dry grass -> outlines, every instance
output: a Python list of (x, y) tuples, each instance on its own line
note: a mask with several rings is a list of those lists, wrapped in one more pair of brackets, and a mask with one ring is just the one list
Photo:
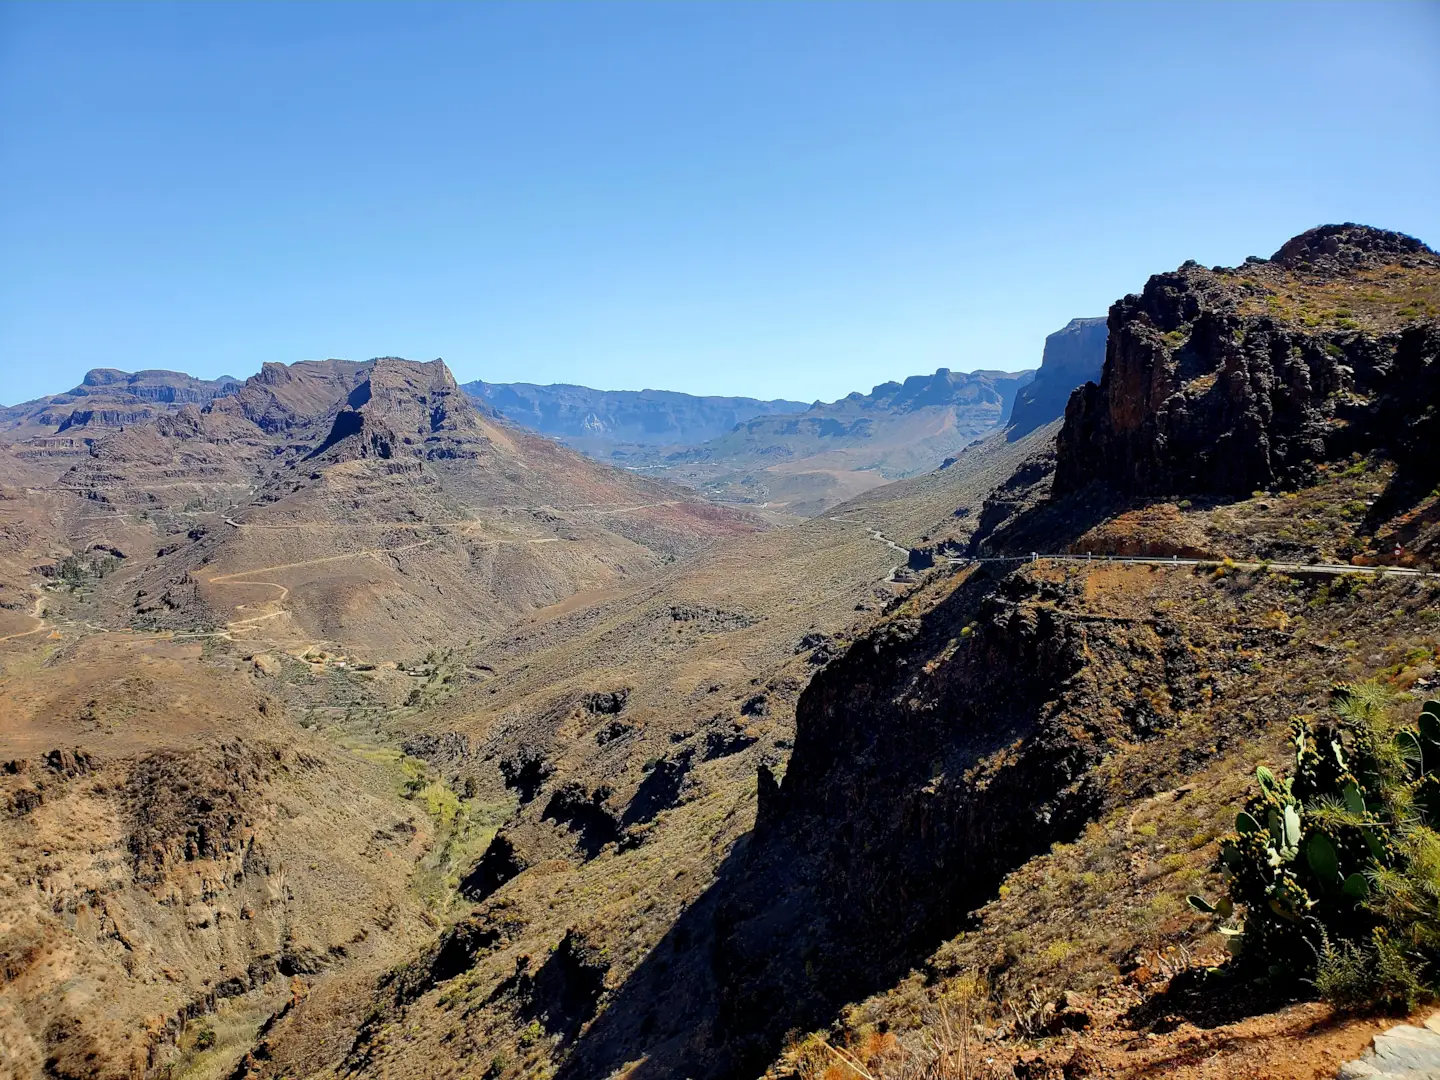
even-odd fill
[(1240, 270), (1240, 281), (1255, 288), (1240, 306), (1241, 315), (1267, 315), (1313, 328), (1383, 332), (1414, 321), (1440, 315), (1440, 270), (1432, 266), (1407, 267), (1396, 264), (1363, 269), (1338, 280), (1320, 280), (1271, 266), (1256, 271)]

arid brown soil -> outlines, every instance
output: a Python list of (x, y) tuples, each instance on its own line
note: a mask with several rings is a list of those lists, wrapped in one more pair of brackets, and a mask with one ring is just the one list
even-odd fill
[[(36, 458), (6, 457), (0, 539), (0, 1063), (24, 1078), (588, 1077), (1329, 1076), (1387, 1022), (1231, 982), (1217, 936), (1183, 896), (1217, 892), (1214, 853), (1259, 764), (1283, 759), (1288, 716), (1324, 710), (1332, 683), (1379, 679), (1406, 711), (1437, 686), (1437, 585), (1417, 576), (1276, 572), (1268, 563), (1429, 559), (1440, 497), (1423, 479), (1429, 405), (1370, 444), (1321, 441), (1308, 463), (1268, 441), (1264, 490), (1191, 489), (1144, 416), (1096, 487), (1056, 486), (1056, 474), (1107, 450), (1100, 411), (1011, 440), (997, 433), (942, 469), (867, 492), (789, 529), (599, 464), (505, 424), (465, 399), (441, 365), (272, 365), (236, 391), (100, 438), (56, 480)], [(1370, 274), (1393, 238), (1313, 236), (1274, 267), (1249, 268), (1268, 316), (1237, 303), (1231, 315), (1305, 351), (1311, 332), (1356, 357), (1429, 337), (1428, 254), (1405, 249), (1418, 278)], [(1138, 323), (1164, 308), (1117, 304), (1125, 345), (1106, 368), (1111, 385), (1149, 340), (1153, 387), (1199, 359), (1199, 337)], [(1400, 400), (1378, 360), (1375, 387), (1337, 402), (1305, 395), (1295, 438), (1334, 417), (1392, 416)], [(1047, 560), (965, 564), (965, 553), (1203, 554), (1215, 564), (1138, 566)], [(1218, 407), (1165, 413), (1168, 436), (1235, 441), (1268, 431)], [(1181, 269), (1168, 296), (1230, 303), (1234, 274)], [(1249, 404), (1275, 399), (1259, 354), (1245, 353)], [(1352, 284), (1364, 293), (1346, 316), (1306, 314)]]

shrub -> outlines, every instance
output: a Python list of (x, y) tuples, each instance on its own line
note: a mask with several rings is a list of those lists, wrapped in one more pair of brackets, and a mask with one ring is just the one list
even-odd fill
[(1318, 957), (1314, 984), (1320, 997), (1339, 1008), (1350, 1010), (1380, 1007), (1388, 1010), (1410, 1012), (1428, 995), (1409, 959), (1380, 928), (1375, 928), (1370, 945), (1347, 941), (1336, 944), (1325, 937)]
[(1440, 701), (1427, 702), (1416, 726), (1393, 722), (1388, 688), (1371, 683), (1337, 688), (1334, 719), (1319, 726), (1304, 718), (1293, 718), (1294, 773), (1283, 781), (1263, 765), (1255, 770), (1260, 790), (1237, 816), (1235, 831), (1222, 839), (1220, 858), (1229, 896), (1216, 904), (1192, 896), (1191, 905), (1216, 917), (1240, 965), (1254, 975), (1277, 981), (1308, 978), (1325, 998), (1340, 1006), (1410, 1006), (1433, 993), (1440, 961), (1440, 835), (1431, 827), (1440, 822)]

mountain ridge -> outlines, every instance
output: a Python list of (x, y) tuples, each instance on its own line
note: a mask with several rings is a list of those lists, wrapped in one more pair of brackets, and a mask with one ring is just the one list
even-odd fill
[(942, 367), (934, 373), (878, 384), (868, 394), (857, 391), (831, 403), (817, 402), (800, 414), (753, 417), (724, 435), (696, 447), (616, 453), (615, 460), (695, 486), (717, 501), (781, 511), (792, 516), (809, 517), (880, 484), (933, 469), (949, 456), (999, 426), (1009, 414), (1017, 391), (1033, 377), (1032, 369), (1016, 373), (983, 370), (961, 374)]
[(543, 434), (554, 436), (596, 453), (607, 443), (662, 446), (703, 442), (725, 432), (756, 415), (804, 411), (806, 404), (782, 399), (764, 400), (741, 396), (692, 395), (674, 391), (651, 389), (635, 391), (598, 390), (574, 384), (489, 383), (481, 379), (462, 384), (462, 390), (488, 403), (510, 419)]

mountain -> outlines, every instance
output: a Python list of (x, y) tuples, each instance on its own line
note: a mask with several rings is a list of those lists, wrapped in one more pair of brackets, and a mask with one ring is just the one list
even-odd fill
[[(1219, 850), (1247, 799), (1280, 798), (1303, 725), (1356, 736), (1299, 761), (1339, 777), (1365, 758), (1354, 688), (1405, 732), (1437, 690), (1436, 581), (1406, 571), (1440, 556), (1434, 418), (1440, 355), (1440, 258), (1411, 237), (1352, 225), (1319, 228), (1233, 270), (1183, 266), (1113, 304), (1099, 379), (1072, 391), (1065, 415), (1016, 438), (995, 382), (971, 388), (993, 420), (939, 468), (893, 481), (782, 530), (583, 456), (480, 408), (437, 362), (270, 367), (233, 393), (95, 440), (62, 483), (0, 486), (0, 972), (0, 1045), (21, 1077), (557, 1077), (944, 1077), (1327, 1076), (1390, 1022), (1314, 1000), (1323, 941), (1289, 967), (1226, 958), (1285, 903), (1205, 915), (1185, 898), (1225, 896)], [(1266, 885), (1327, 863), (1312, 833), (1344, 827), (1336, 861), (1374, 858), (1388, 794), (1409, 817), (1426, 812), (1427, 787), (1374, 792), (1362, 767), (1347, 800), (1304, 805), (1304, 842), (1281, 849), (1287, 818), (1252, 831)], [(1349, 985), (1373, 1002), (1381, 947), (1392, 975), (1413, 940), (1354, 936)], [(1321, 881), (1304, 920), (1387, 913)], [(868, 416), (954, 391), (892, 384)], [(1423, 766), (1419, 736), (1377, 739), (1393, 767)]]
[(147, 370), (131, 373), (110, 369), (93, 369), (87, 373), (80, 385), (64, 393), (48, 396), (9, 407), (0, 407), (0, 440), (16, 444), (14, 451), (25, 460), (42, 467), (62, 468), (83, 452), (87, 440), (170, 413), (187, 404), (201, 405), (235, 391), (242, 384), (229, 375), (210, 381), (168, 370)]
[(566, 384), (490, 383), (478, 380), (462, 385), (462, 389), (496, 409), (503, 416), (534, 431), (558, 438), (599, 458), (616, 445), (647, 446), (694, 445), (725, 434), (738, 424), (757, 416), (804, 412), (806, 404), (782, 400), (763, 401), (744, 397), (697, 396), (664, 390), (604, 391)]
[(1002, 424), (1018, 391), (1034, 374), (977, 371), (968, 374), (939, 369), (936, 373), (878, 385), (868, 394), (853, 393), (835, 403), (817, 403), (797, 415), (755, 417), (701, 446), (614, 456), (628, 465), (698, 488), (717, 501), (753, 506), (794, 517), (809, 517), (864, 490), (935, 468), (943, 459)]
[[(1210, 928), (1182, 897), (1216, 867), (1216, 838), (1225, 832), (1257, 759), (1284, 760), (1295, 715), (1323, 709), (1337, 680), (1381, 679), (1387, 693), (1432, 679), (1431, 649), (1389, 670), (1421, 625), (1434, 585), (1366, 578), (1342, 598), (1327, 573), (1229, 572), (1220, 559), (1388, 559), (1393, 546), (1433, 559), (1437, 502), (1433, 403), (1440, 399), (1440, 257), (1404, 235), (1346, 224), (1306, 232), (1268, 259), (1210, 271), (1189, 263), (1113, 305), (1103, 375), (1073, 394), (1052, 455), (1037, 456), (1000, 487), (1013, 516), (982, 538), (989, 553), (1129, 551), (1167, 556), (1183, 544), (1217, 558), (1214, 571), (1076, 562), (986, 566), (936, 577), (809, 684), (797, 705), (795, 747), (781, 783), (762, 773), (754, 838), (714, 905), (713, 1075), (751, 1075), (774, 1057), (784, 1029), (824, 1026), (845, 1002), (859, 1003), (843, 1023), (924, 1028), (906, 971), (922, 968), (930, 1001), (988, 986), (970, 1006), (984, 1013), (1045, 986), (1057, 1032), (1065, 1009), (1089, 1010), (1074, 1026), (1107, 1024), (1160, 1038), (1175, 1023), (1219, 1008), (1218, 1000), (1157, 993), (1149, 1012), (1101, 1002), (1099, 989), (1122, 984), (1135, 959), (1206, 947)], [(1061, 1047), (1045, 1067), (1089, 1077), (1123, 1065), (1098, 1042)], [(1279, 1016), (1251, 1029), (1282, 1038), (1295, 1025)], [(1199, 1044), (1205, 1053), (1234, 1054), (1220, 1032)], [(1224, 1068), (1232, 1075), (1255, 1068), (1242, 1054)], [(1331, 655), (1330, 641), (1345, 640), (1352, 656)], [(1221, 658), (1264, 655), (1247, 668)]]
[(1096, 481), (1147, 494), (1183, 492), (1237, 496), (1257, 490), (1315, 482), (1321, 464), (1383, 445), (1404, 471), (1423, 483), (1435, 477), (1440, 421), (1415, 405), (1440, 399), (1440, 381), (1429, 360), (1436, 348), (1433, 326), (1420, 317), (1440, 276), (1440, 259), (1417, 240), (1395, 233), (1348, 224), (1321, 228), (1294, 238), (1268, 260), (1211, 270), (1192, 263), (1151, 279), (1142, 293), (1124, 298), (1111, 313), (1112, 352), (1100, 381), (1088, 384), (1068, 405), (1057, 465), (1056, 490), (1070, 492)]
[(75, 544), (124, 553), (121, 565), (98, 586), (95, 602), (145, 628), (253, 635), (262, 625), (271, 637), (385, 650), (418, 636), (435, 644), (492, 630), (525, 612), (559, 602), (577, 591), (607, 587), (700, 549), (717, 538), (761, 527), (742, 513), (712, 506), (692, 493), (601, 464), (500, 420), (461, 391), (444, 365), (383, 358), (366, 364), (336, 361), (267, 366), (244, 384), (202, 406), (190, 405), (92, 441), (83, 458), (44, 490)]
[(1101, 318), (1075, 318), (1062, 329), (1046, 337), (1041, 365), (1032, 382), (1018, 391), (1007, 424), (1010, 439), (1017, 439), (1062, 415), (1072, 390), (1100, 377), (1105, 355), (1107, 336), (1107, 319)]
[[(1438, 299), (1430, 254), (1367, 230), (1329, 249), (1342, 269), (1248, 264), (1260, 309), (1240, 327), (1280, 364), (1318, 340), (1372, 359), (1324, 397), (1307, 397), (1295, 366), (1282, 386), (1258, 362), (1237, 382), (1318, 409), (1331, 397), (1363, 434), (1315, 444), (1311, 470), (1276, 471), (1272, 491), (1236, 493), (1168, 458), (1147, 433), (1203, 431), (1246, 463), (1300, 419), (1256, 406), (1217, 424), (1208, 409), (1182, 415), (1174, 394), (1101, 394), (1130, 369), (1124, 342), (1157, 334), (1153, 384), (1167, 389), (1181, 337), (1128, 297), (1109, 313), (1111, 345), (1099, 383), (1074, 392), (1068, 416), (1012, 441), (1000, 430), (941, 470), (880, 488), (797, 527), (727, 542), (653, 587), (529, 627), (482, 650), (495, 676), (461, 689), (422, 720), (410, 744), (462, 788), (473, 777), (483, 799), (510, 792), (517, 807), (457, 886), (471, 906), (428, 947), (351, 999), (309, 999), (271, 1028), (247, 1075), (265, 1078), (322, 1066), (357, 1075), (421, 1076), (438, 1060), (508, 1076), (557, 1066), (560, 1078), (819, 1076), (846, 1053), (873, 1077), (934, 1074), (963, 1053), (1020, 1076), (1152, 1076), (1176, 1061), (1208, 1063), (1202, 1075), (1276, 1075), (1276, 1046), (1295, 1058), (1295, 1077), (1357, 1052), (1377, 1025), (1266, 997), (1268, 991), (1205, 973), (1226, 954), (1186, 893), (1221, 894), (1216, 852), (1262, 761), (1283, 759), (1293, 715), (1323, 710), (1335, 681), (1378, 678), (1433, 694), (1435, 656), (1427, 627), (1434, 587), (1413, 577), (1346, 578), (1304, 568), (1310, 558), (1373, 558), (1436, 521), (1434, 484), (1405, 478), (1428, 432)], [(1038, 559), (1033, 551), (1153, 551), (1160, 565)], [(1201, 287), (1180, 298), (1197, 323), (1224, 315), (1228, 290)], [(309, 1034), (363, 1016), (327, 1061), (308, 1057)], [(887, 536), (918, 566), (861, 585), (868, 539), (871, 575), (892, 556)], [(951, 565), (967, 548), (1016, 557), (1014, 562)], [(1182, 544), (1216, 560), (1200, 569), (1167, 561)], [(1172, 275), (1156, 275), (1143, 294), (1174, 292)]]

